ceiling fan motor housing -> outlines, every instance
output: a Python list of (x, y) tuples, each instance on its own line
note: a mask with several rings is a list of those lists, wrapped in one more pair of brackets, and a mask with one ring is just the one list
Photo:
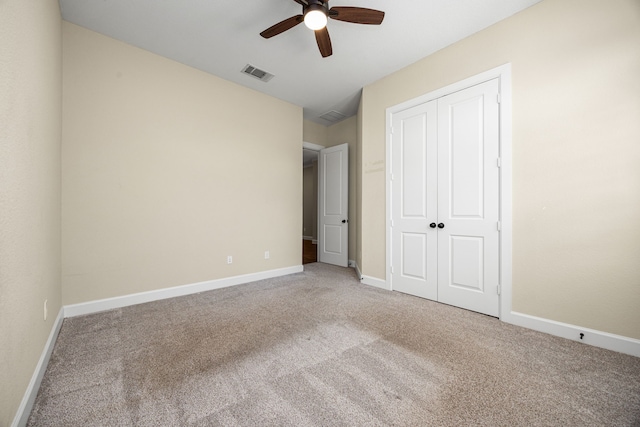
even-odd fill
[(306, 13), (312, 10), (318, 10), (323, 12), (328, 15), (328, 7), (327, 5), (328, 1), (326, 2), (322, 0), (307, 0), (307, 5), (303, 7), (303, 13)]

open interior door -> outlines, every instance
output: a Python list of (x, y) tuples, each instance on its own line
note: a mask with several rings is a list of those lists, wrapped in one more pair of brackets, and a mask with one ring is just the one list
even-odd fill
[(318, 190), (319, 202), (318, 235), (319, 239), (318, 252), (318, 261), (345, 267), (348, 265), (348, 144), (340, 145), (321, 150), (319, 158), (319, 186)]

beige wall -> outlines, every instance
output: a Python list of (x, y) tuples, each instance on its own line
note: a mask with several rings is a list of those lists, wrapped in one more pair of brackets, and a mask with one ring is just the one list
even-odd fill
[[(63, 61), (64, 67), (62, 175), (62, 284), (64, 305), (292, 266), (301, 265), (302, 191), (301, 147), (303, 120), (300, 108), (68, 23), (63, 22)], [(233, 264), (227, 266), (226, 255), (233, 255)], [(270, 260), (263, 259), (265, 250), (270, 250)]]
[[(58, 3), (54, 0), (40, 1), (6, 0), (0, 3), (0, 425), (7, 426), (11, 424), (61, 307), (60, 264), (60, 165), (62, 69), (61, 64), (61, 21)], [(48, 319), (43, 321), (43, 304), (48, 299)]]
[(634, 338), (640, 337), (640, 185), (640, 2), (633, 0), (606, 2), (599, 0), (547, 0), (364, 88), (361, 110), (362, 120), (362, 269), (364, 274), (385, 279), (385, 109), (402, 102), (508, 62), (512, 63), (513, 117), (513, 309), (518, 312)]
[(327, 146), (328, 129), (327, 127), (308, 120), (303, 120), (303, 141), (323, 146)]

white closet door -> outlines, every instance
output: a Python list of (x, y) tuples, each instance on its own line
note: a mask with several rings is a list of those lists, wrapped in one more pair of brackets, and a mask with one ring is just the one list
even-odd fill
[(392, 156), (392, 169), (393, 173), (392, 188), (392, 216), (393, 220), (392, 235), (393, 268), (392, 277), (393, 289), (402, 292), (430, 299), (437, 300), (437, 230), (428, 226), (437, 221), (437, 194), (435, 190), (437, 182), (437, 104), (434, 100), (393, 115)]
[(499, 316), (499, 170), (499, 125), (498, 80), (496, 79), (393, 114), (392, 120), (391, 155), (391, 285), (395, 290), (494, 316)]
[(439, 225), (438, 232), (438, 301), (494, 316), (499, 316), (499, 233), (498, 229), (499, 211), (499, 120), (498, 83), (497, 79), (452, 94), (438, 99), (438, 221)]

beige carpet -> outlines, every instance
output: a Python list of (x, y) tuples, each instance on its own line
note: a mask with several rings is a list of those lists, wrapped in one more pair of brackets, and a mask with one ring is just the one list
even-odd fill
[(493, 318), (406, 295), (361, 285), (352, 270), (320, 264), (307, 264), (304, 273), (65, 320), (28, 424), (32, 426), (536, 426), (640, 426), (640, 359), (505, 324)]

